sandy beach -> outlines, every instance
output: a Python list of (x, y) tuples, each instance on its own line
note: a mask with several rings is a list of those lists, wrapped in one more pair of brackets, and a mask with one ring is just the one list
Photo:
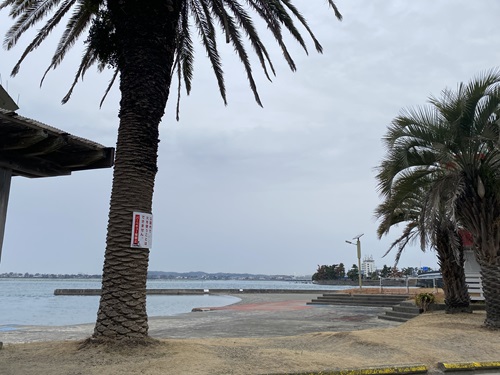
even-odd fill
[(304, 305), (311, 299), (309, 295), (265, 295), (246, 295), (240, 303), (222, 308), (150, 320), (150, 335), (158, 340), (156, 344), (148, 347), (112, 349), (105, 347), (88, 347), (81, 349), (81, 342), (92, 333), (93, 324), (63, 327), (26, 327), (16, 332), (3, 332), (1, 338), (5, 345), (0, 352), (0, 374), (7, 375), (51, 374), (55, 375), (82, 374), (148, 374), (152, 375), (169, 374), (265, 374), (343, 369), (388, 365), (425, 364), (433, 370), (438, 362), (495, 361), (500, 359), (500, 334), (481, 327), (486, 314), (482, 311), (466, 314), (449, 315), (442, 312), (425, 313), (405, 323), (387, 322), (376, 317), (384, 308), (327, 306), (323, 307)]

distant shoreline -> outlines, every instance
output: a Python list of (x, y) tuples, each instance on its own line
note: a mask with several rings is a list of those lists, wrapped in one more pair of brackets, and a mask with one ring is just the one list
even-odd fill
[[(219, 289), (171, 289), (166, 288), (162, 289), (146, 289), (146, 295), (210, 295), (217, 294), (215, 295), (225, 294), (233, 296), (237, 296), (243, 294), (321, 294), (329, 291), (322, 289), (318, 290), (310, 289)], [(101, 289), (54, 289), (54, 295), (69, 296), (78, 296), (101, 295)]]
[[(216, 273), (194, 272), (187, 272), (181, 273), (175, 272), (149, 271), (147, 278), (149, 280), (176, 280), (185, 281), (189, 280), (200, 281), (213, 281), (236, 280), (259, 281), (274, 281), (312, 282), (312, 275), (301, 276), (285, 275), (271, 275), (257, 274), (235, 273)], [(9, 272), (7, 273), (0, 273), (0, 279), (58, 279), (62, 280), (71, 279), (102, 279), (102, 274), (73, 274), (33, 273), (21, 273)]]
[[(295, 278), (294, 276), (272, 275), (248, 275), (242, 276), (239, 274), (224, 274), (224, 277), (219, 274), (207, 274), (207, 276), (186, 276), (192, 273), (186, 273), (185, 276), (179, 276), (165, 275), (161, 276), (157, 275), (148, 275), (147, 280), (174, 281), (242, 281), (263, 282), (267, 281), (280, 282), (291, 282), (312, 284), (326, 286), (349, 286), (356, 287), (360, 284), (358, 280), (325, 280), (315, 281), (305, 278)], [(101, 275), (74, 274), (22, 274), (4, 273), (0, 275), (0, 279), (10, 279), (21, 280), (26, 279), (31, 280), (35, 279), (40, 280), (102, 280)], [(406, 287), (406, 279), (383, 279), (383, 287)], [(366, 286), (376, 287), (380, 286), (380, 280), (375, 280), (363, 279), (361, 285)], [(408, 280), (409, 286), (415, 286), (416, 280)]]

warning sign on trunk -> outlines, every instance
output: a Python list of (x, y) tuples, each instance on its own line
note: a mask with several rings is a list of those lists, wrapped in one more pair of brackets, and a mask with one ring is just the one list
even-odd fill
[(153, 215), (151, 214), (137, 212), (133, 212), (132, 228), (131, 239), (131, 248), (152, 248), (152, 237)]

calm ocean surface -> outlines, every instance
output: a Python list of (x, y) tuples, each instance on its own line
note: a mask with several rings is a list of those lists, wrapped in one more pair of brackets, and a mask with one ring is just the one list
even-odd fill
[[(99, 296), (54, 296), (54, 289), (99, 289), (101, 285), (100, 280), (86, 279), (18, 279), (0, 278), (0, 332), (13, 329), (18, 325), (44, 325), (48, 326), (67, 325), (95, 322), (99, 300)], [(314, 290), (338, 290), (344, 287), (332, 286), (322, 286), (304, 282), (271, 281), (217, 280), (204, 281), (192, 280), (148, 280), (148, 288), (155, 289), (287, 289)], [(229, 305), (238, 302), (239, 298), (228, 296), (199, 295), (191, 296), (178, 296), (148, 295), (147, 300), (147, 308), (148, 316), (166, 316), (189, 312), (196, 307), (213, 307)]]

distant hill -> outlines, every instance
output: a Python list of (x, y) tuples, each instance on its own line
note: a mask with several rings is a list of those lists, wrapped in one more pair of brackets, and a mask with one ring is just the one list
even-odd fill
[[(310, 275), (301, 276), (283, 275), (269, 275), (261, 274), (239, 273), (209, 273), (200, 271), (186, 272), (148, 271), (148, 279), (157, 279), (202, 280), (301, 280), (311, 280), (312, 276)], [(10, 272), (6, 273), (0, 273), (0, 278), (38, 278), (61, 279), (97, 279), (101, 278), (101, 274), (61, 274), (19, 273)]]
[(148, 271), (148, 279), (198, 279), (221, 280), (290, 280), (294, 280), (298, 279), (303, 280), (311, 280), (311, 275), (304, 276), (282, 275), (249, 274), (251, 273), (209, 273), (201, 271), (182, 272), (182, 273), (177, 272), (159, 271)]

